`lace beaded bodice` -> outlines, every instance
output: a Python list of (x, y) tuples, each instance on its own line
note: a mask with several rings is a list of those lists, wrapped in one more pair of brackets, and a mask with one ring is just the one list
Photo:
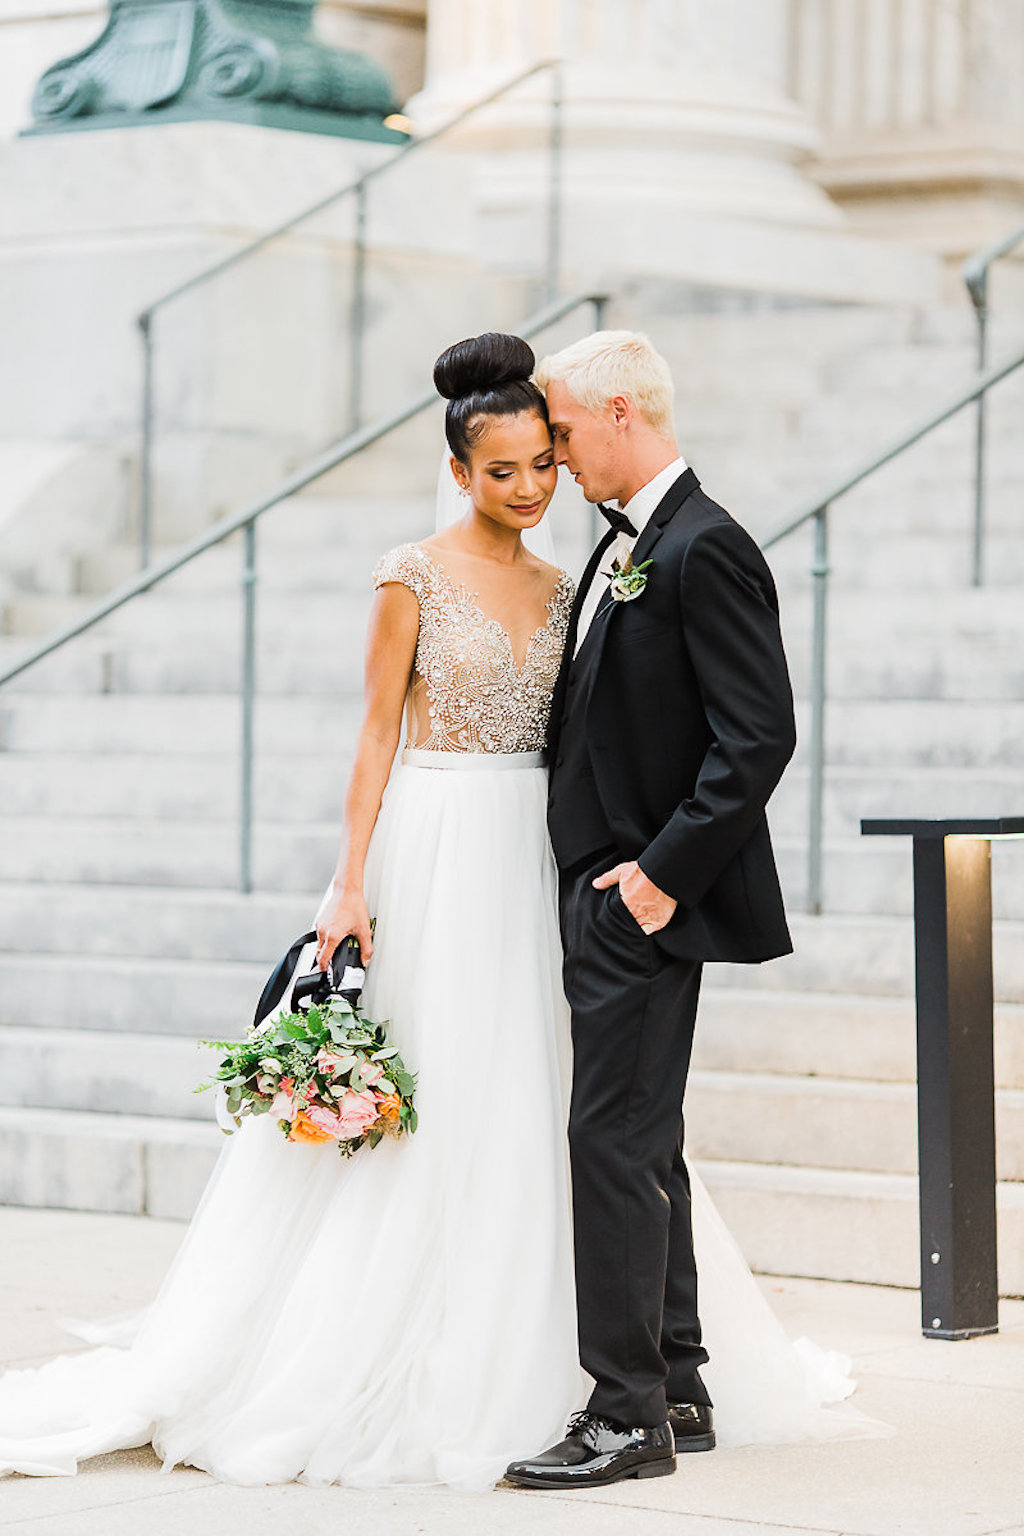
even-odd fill
[(454, 580), (420, 545), (406, 544), (386, 553), (374, 571), (375, 587), (398, 581), (415, 592), (420, 608), (418, 641), (408, 699), (409, 745), (422, 749), (482, 753), (518, 753), (544, 750), (553, 689), (560, 665), (574, 593), (572, 581), (564, 571), (548, 604), (548, 619), (531, 635), (522, 665), (517, 667), (509, 634), (497, 620), (487, 616), (470, 590)]

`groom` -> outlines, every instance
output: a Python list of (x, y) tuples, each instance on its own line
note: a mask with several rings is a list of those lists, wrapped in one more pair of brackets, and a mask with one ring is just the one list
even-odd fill
[(585, 1487), (673, 1472), (676, 1452), (710, 1450), (714, 1444), (711, 1404), (698, 1369), (708, 1358), (701, 1344), (682, 1113), (703, 961), (765, 961), (791, 949), (764, 809), (795, 747), (792, 698), (772, 577), (753, 539), (706, 495), (678, 452), (672, 427), (672, 382), (667, 366), (644, 335), (602, 331), (542, 362), (536, 379), (546, 394), (557, 457), (611, 524), (583, 574), (573, 611), (551, 714), (549, 827), (559, 868), (565, 986), (572, 1010), (574, 1076), (570, 1125), (581, 1362), (596, 1382), (586, 1412), (575, 1417), (563, 1442), (508, 1469), (508, 1480), (525, 1487)]

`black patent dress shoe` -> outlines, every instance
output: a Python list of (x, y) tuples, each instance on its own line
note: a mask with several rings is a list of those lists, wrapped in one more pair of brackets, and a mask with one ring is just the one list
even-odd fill
[(506, 1472), (506, 1480), (517, 1486), (561, 1489), (607, 1485), (624, 1479), (653, 1477), (672, 1474), (676, 1466), (672, 1431), (667, 1421), (656, 1427), (625, 1427), (586, 1410), (572, 1417), (565, 1439), (533, 1459), (511, 1463)]
[(673, 1433), (676, 1454), (711, 1450), (715, 1447), (716, 1438), (713, 1426), (713, 1414), (710, 1406), (703, 1404), (670, 1404), (668, 1406), (668, 1422)]

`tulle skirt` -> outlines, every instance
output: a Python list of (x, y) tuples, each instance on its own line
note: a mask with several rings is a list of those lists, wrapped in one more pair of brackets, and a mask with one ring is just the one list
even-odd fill
[[(568, 1414), (585, 1403), (588, 1387), (578, 1366), (565, 1122), (569, 1081), (569, 1020), (561, 986), (554, 869), (545, 826), (546, 775), (537, 754), (502, 757), (407, 751), (386, 792), (366, 866), (367, 897), (378, 922), (363, 1004), (368, 1017), (390, 1021), (391, 1037), (418, 1078), (419, 1131), (343, 1161), (333, 1146), (290, 1145), (267, 1119), (249, 1120), (225, 1148), (167, 1280), (128, 1347), (100, 1347), (0, 1379), (0, 1471), (69, 1475), (84, 1457), (151, 1442), (167, 1468), (183, 1462), (235, 1483), (437, 1484), (483, 1490), (500, 1477), (507, 1463), (560, 1439)], [(695, 1175), (694, 1230), (719, 1443), (796, 1439), (852, 1429), (820, 1407), (853, 1389), (834, 1360), (790, 1345)]]

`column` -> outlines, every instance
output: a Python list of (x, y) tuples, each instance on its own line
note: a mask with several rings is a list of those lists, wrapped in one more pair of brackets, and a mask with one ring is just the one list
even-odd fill
[[(818, 140), (809, 113), (785, 92), (791, 75), (789, 0), (588, 0), (524, 0), (500, 6), (489, 0), (429, 0), (426, 89), (406, 109), (419, 125), (430, 128), (540, 58), (559, 56), (565, 61), (566, 256), (578, 269), (595, 242), (615, 236), (626, 266), (645, 263), (640, 238), (695, 241), (694, 220), (831, 231), (841, 223), (841, 215), (804, 169)], [(515, 216), (543, 198), (545, 123), (551, 83), (540, 78), (466, 126), (461, 143), (488, 152), (478, 171), (477, 195), (492, 224), (488, 246), (503, 242), (514, 252), (526, 237)], [(706, 260), (714, 267), (713, 239)]]
[(815, 175), (861, 230), (918, 243), (957, 260), (1024, 221), (1024, 100), (1019, 85), (1024, 69), (1024, 0), (796, 0), (793, 92), (813, 113), (823, 133), (823, 154)]

